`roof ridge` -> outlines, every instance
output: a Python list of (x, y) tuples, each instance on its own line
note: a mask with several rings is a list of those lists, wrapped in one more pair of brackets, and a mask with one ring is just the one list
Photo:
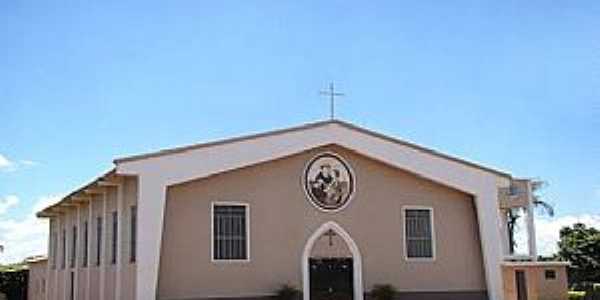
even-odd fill
[(207, 142), (195, 143), (187, 145), (163, 149), (146, 153), (128, 156), (120, 157), (113, 160), (115, 164), (149, 158), (171, 154), (184, 152), (190, 150), (222, 144), (235, 142), (267, 136), (280, 134), (312, 128), (332, 124), (346, 124), (348, 123), (335, 119), (331, 120), (317, 121), (291, 127), (276, 129), (257, 133), (241, 135), (229, 138), (213, 140)]
[[(454, 156), (449, 155), (430, 148), (425, 147), (415, 143), (397, 138), (364, 128), (349, 122), (343, 121), (336, 119), (319, 121), (304, 124), (297, 126), (257, 133), (201, 143), (194, 144), (161, 150), (144, 154), (137, 155), (119, 158), (112, 160), (115, 164), (180, 153), (201, 148), (258, 138), (298, 131), (335, 124), (346, 128), (355, 131), (393, 143), (402, 145), (424, 153), (488, 172), (511, 179), (513, 178), (509, 173), (485, 166), (483, 164), (477, 163)], [(62, 202), (71, 197), (95, 184), (101, 179), (116, 173), (116, 166), (107, 172), (98, 177), (67, 195), (56, 203), (49, 206), (37, 213), (38, 217), (42, 217), (44, 211), (55, 206), (59, 206)]]
[(252, 139), (268, 136), (276, 135), (318, 127), (335, 124), (392, 142), (399, 144), (433, 155), (487, 171), (505, 177), (512, 177), (509, 173), (485, 166), (482, 164), (473, 162), (465, 159), (450, 155), (444, 153), (412, 142), (397, 138), (384, 134), (344, 121), (337, 119), (318, 121), (307, 123), (301, 125), (258, 133), (237, 136), (235, 137), (177, 147), (164, 149), (157, 151), (142, 154), (123, 157), (112, 160), (116, 164), (139, 160), (184, 152), (201, 148), (230, 143)]

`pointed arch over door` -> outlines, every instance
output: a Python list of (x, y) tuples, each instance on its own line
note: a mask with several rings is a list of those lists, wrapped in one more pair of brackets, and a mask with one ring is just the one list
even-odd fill
[(353, 263), (353, 288), (354, 300), (363, 300), (364, 296), (362, 276), (362, 258), (357, 245), (351, 237), (340, 225), (333, 221), (330, 221), (323, 224), (308, 238), (303, 251), (301, 260), (303, 293), (303, 300), (310, 300), (310, 282), (309, 259), (315, 242), (325, 233), (330, 230), (332, 230), (342, 238), (345, 242), (352, 255)]

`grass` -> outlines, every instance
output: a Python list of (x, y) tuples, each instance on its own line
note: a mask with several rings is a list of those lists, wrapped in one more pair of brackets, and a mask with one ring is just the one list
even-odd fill
[(583, 291), (569, 291), (568, 294), (568, 299), (571, 300), (582, 300), (585, 298), (585, 294), (587, 294)]

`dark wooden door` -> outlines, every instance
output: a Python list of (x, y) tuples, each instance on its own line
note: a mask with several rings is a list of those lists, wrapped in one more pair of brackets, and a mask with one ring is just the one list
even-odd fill
[(75, 299), (76, 284), (75, 280), (75, 276), (74, 272), (70, 272), (70, 299), (73, 300)]
[(335, 258), (313, 259), (309, 259), (310, 275), (310, 290), (311, 300), (353, 300), (353, 262), (352, 258)]
[(517, 300), (527, 300), (527, 290), (526, 275), (524, 271), (516, 271), (515, 276), (516, 280), (517, 292)]

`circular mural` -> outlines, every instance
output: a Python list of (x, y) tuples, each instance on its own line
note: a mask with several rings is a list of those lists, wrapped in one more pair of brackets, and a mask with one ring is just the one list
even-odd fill
[(354, 192), (355, 178), (350, 166), (339, 156), (333, 153), (322, 153), (310, 160), (306, 166), (303, 176), (303, 181), (304, 189), (310, 201), (319, 208), (326, 210), (337, 210), (343, 208), (350, 200)]

